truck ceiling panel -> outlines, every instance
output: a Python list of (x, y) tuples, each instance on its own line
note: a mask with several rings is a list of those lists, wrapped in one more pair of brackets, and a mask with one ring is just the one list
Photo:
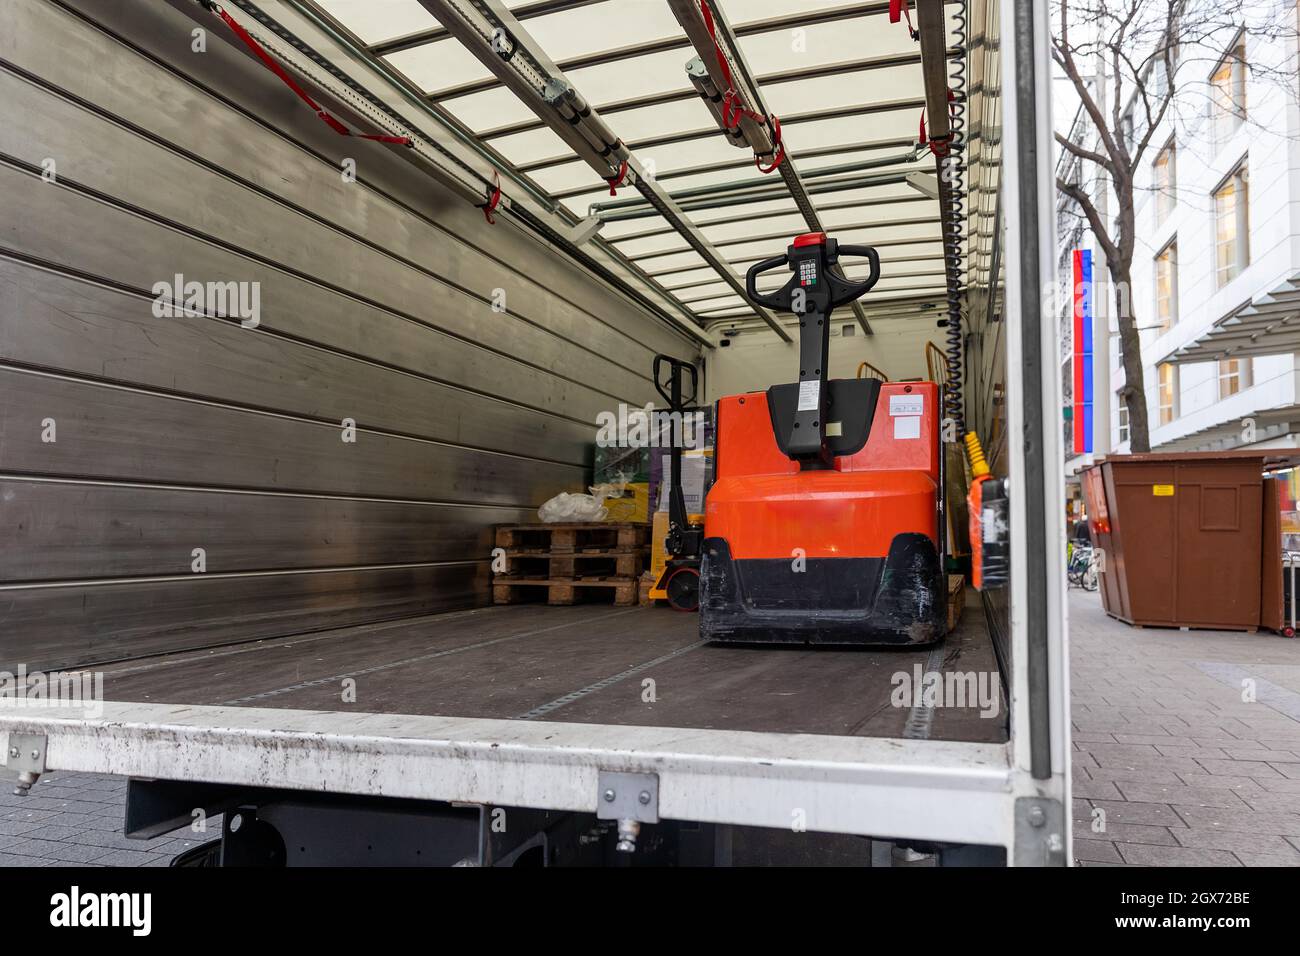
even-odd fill
[(525, 29), (556, 63), (580, 56), (592, 55), (628, 42), (647, 42), (671, 38), (684, 38), (684, 33), (666, 2), (604, 2), (549, 14), (524, 21)]
[(384, 59), (410, 79), (422, 90), (429, 92), (447, 86), (449, 78), (456, 77), (458, 83), (490, 78), (491, 74), (469, 50), (465, 49), (456, 39), (448, 38), (430, 44), (389, 54)]
[[(939, 204), (897, 178), (912, 171), (935, 175), (934, 157), (914, 149), (925, 91), (918, 46), (902, 23), (891, 23), (880, 3), (864, 16), (861, 0), (714, 0), (730, 21), (740, 50), (767, 109), (781, 118), (788, 162), (798, 170), (823, 226), (844, 241), (880, 243), (884, 261), (913, 274), (940, 253)], [(736, 275), (758, 258), (778, 253), (808, 226), (779, 175), (760, 176), (749, 151), (729, 144), (687, 78), (684, 65), (697, 54), (666, 0), (504, 0), (520, 19), (525, 39), (557, 64), (566, 77), (668, 193), (750, 183), (762, 200), (726, 205), (716, 191), (681, 198), (688, 219), (700, 227)], [(314, 0), (447, 114), (577, 219), (612, 197), (601, 177), (467, 49), (441, 29), (419, 0)], [(638, 268), (696, 301), (700, 285), (716, 275), (659, 214), (605, 223), (602, 238), (638, 237), (611, 247)], [(816, 175), (827, 168), (872, 162), (882, 165)], [(623, 188), (617, 199), (638, 199), (636, 189)], [(832, 19), (818, 20), (823, 11), (842, 11)], [(959, 7), (948, 8), (950, 30)], [(973, 102), (967, 115), (983, 115)], [(926, 280), (902, 279), (910, 287)]]
[(440, 26), (437, 22), (417, 0), (320, 0), (320, 6), (367, 44), (372, 44)]
[[(439, 28), (440, 24), (417, 0), (320, 0), (318, 5), (370, 46), (422, 31)], [(528, 4), (532, 0), (504, 0), (506, 6), (513, 9)]]

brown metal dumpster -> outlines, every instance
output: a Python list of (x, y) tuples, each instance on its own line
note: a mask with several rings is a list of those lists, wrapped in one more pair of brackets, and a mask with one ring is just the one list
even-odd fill
[[(1106, 612), (1131, 624), (1253, 630), (1261, 626), (1262, 592), (1272, 592), (1272, 570), (1264, 556), (1265, 492), (1263, 472), (1269, 455), (1264, 452), (1126, 454), (1108, 457), (1085, 471), (1082, 482), (1093, 541), (1102, 552), (1101, 591)], [(1273, 544), (1280, 565), (1280, 541)]]

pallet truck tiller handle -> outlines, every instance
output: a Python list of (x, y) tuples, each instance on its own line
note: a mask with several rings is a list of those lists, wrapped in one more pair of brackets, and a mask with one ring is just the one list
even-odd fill
[[(669, 532), (666, 542), (666, 551), (674, 557), (698, 553), (701, 537), (698, 531), (690, 527), (682, 483), (682, 443), (684, 439), (684, 427), (679, 425), (675, 434), (670, 433), (670, 471)], [(659, 353), (654, 360), (654, 375), (656, 388), (668, 404), (670, 412), (682, 413), (687, 406), (694, 403), (698, 387), (698, 373), (693, 364)], [(683, 396), (683, 382), (687, 372), (690, 376), (690, 396)], [(660, 371), (666, 366), (671, 370), (668, 382), (664, 381)]]
[[(870, 246), (842, 245), (821, 231), (795, 237), (784, 254), (755, 263), (746, 273), (746, 294), (750, 301), (783, 312), (799, 315), (799, 379), (791, 388), (798, 388), (787, 412), (781, 412), (778, 439), (781, 449), (805, 468), (832, 468), (834, 456), (827, 443), (827, 418), (829, 410), (828, 373), (830, 316), (835, 308), (853, 301), (868, 292), (880, 279), (881, 267), (878, 252)], [(871, 272), (865, 280), (853, 283), (844, 276), (839, 262), (841, 254), (868, 258)], [(759, 274), (787, 265), (791, 276), (778, 291), (768, 294), (758, 293), (756, 285)], [(779, 402), (791, 394), (784, 386), (774, 400)]]
[[(826, 280), (831, 290), (830, 307), (838, 307), (855, 300), (870, 290), (880, 279), (880, 259), (876, 249), (869, 246), (847, 245), (834, 245), (835, 240), (827, 240), (827, 258), (829, 263), (836, 264), (839, 256), (844, 255), (866, 257), (870, 262), (870, 274), (863, 282), (851, 283), (833, 270), (826, 270)], [(784, 311), (792, 311), (793, 291), (801, 286), (799, 274), (792, 275), (785, 287), (774, 293), (764, 294), (757, 292), (756, 284), (758, 275), (789, 264), (789, 254), (784, 254), (755, 263), (746, 272), (746, 287), (747, 297), (756, 304)]]
[[(698, 385), (698, 372), (694, 365), (665, 354), (657, 354), (654, 359), (653, 372), (656, 388), (661, 397), (668, 403), (670, 411), (681, 411), (687, 406), (695, 402)], [(688, 396), (682, 396), (682, 387), (683, 375), (688, 372), (690, 376), (690, 392)], [(668, 381), (664, 381), (661, 372), (665, 366), (669, 367), (670, 373)]]

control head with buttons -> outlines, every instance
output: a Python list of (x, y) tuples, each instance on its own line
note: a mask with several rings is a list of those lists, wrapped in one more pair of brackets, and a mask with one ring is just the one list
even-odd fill
[[(834, 308), (854, 301), (872, 288), (881, 277), (878, 252), (873, 247), (842, 245), (820, 232), (796, 236), (784, 255), (758, 262), (746, 272), (746, 295), (754, 304), (799, 316), (800, 362), (797, 406), (784, 444), (789, 453), (806, 467), (831, 467), (833, 458), (826, 440), (828, 401), (827, 387), (830, 316)], [(788, 265), (791, 274), (785, 284), (776, 292), (764, 294), (757, 291), (756, 282), (760, 274)], [(863, 256), (869, 261), (870, 271), (866, 280), (855, 282), (845, 277), (840, 265), (840, 256)]]

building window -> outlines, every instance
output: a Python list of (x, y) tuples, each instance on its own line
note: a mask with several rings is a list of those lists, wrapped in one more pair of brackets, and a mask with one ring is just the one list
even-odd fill
[(1253, 383), (1253, 376), (1252, 359), (1224, 359), (1218, 361), (1218, 383), (1219, 399), (1224, 399), (1250, 387)]
[(1150, 79), (1149, 84), (1153, 100), (1158, 104), (1168, 92), (1168, 76), (1164, 61), (1156, 50), (1151, 54), (1155, 58), (1149, 74)]
[(1215, 143), (1220, 146), (1240, 128), (1246, 116), (1246, 62), (1244, 41), (1238, 41), (1215, 69), (1210, 78), (1211, 109)]
[(1129, 440), (1129, 415), (1127, 406), (1122, 396), (1117, 395), (1118, 421), (1118, 442), (1122, 443)]
[(1155, 263), (1156, 315), (1161, 332), (1168, 331), (1177, 321), (1177, 251), (1176, 244), (1172, 243), (1156, 256)]
[(1170, 142), (1158, 155), (1154, 164), (1154, 187), (1156, 191), (1156, 221), (1158, 225), (1164, 222), (1173, 212), (1176, 200), (1176, 156), (1174, 143)]
[(1237, 276), (1249, 263), (1248, 176), (1247, 166), (1243, 161), (1213, 193), (1214, 204), (1217, 287), (1222, 287)]
[(1168, 362), (1158, 366), (1158, 391), (1159, 421), (1161, 425), (1169, 424), (1177, 417), (1178, 381), (1177, 368)]

